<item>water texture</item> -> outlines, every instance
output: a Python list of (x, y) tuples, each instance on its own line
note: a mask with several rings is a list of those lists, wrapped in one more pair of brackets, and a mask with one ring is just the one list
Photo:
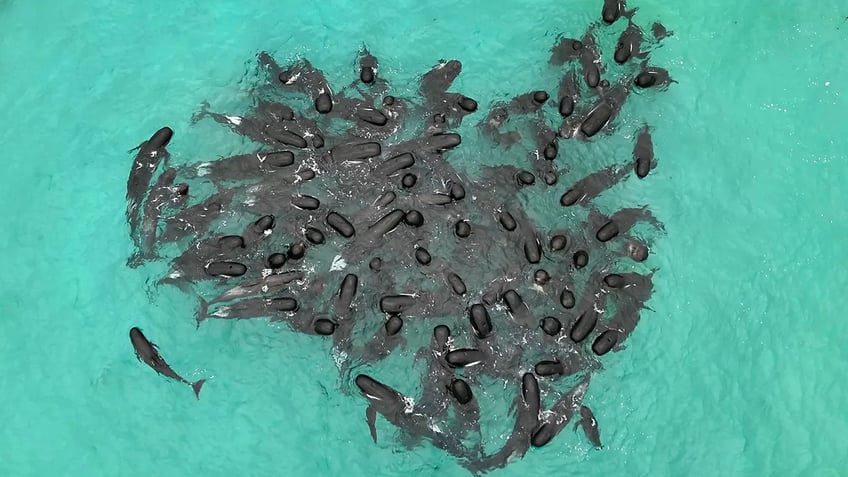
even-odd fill
[[(129, 150), (165, 123), (176, 131), (171, 152), (212, 158), (240, 147), (227, 131), (190, 122), (202, 101), (235, 110), (247, 101), (247, 74), (258, 51), (267, 50), (281, 61), (303, 53), (337, 85), (354, 77), (353, 56), (364, 42), (379, 59), (392, 85), (409, 85), (440, 58), (460, 58), (464, 68), (455, 88), (484, 104), (552, 83), (558, 73), (546, 63), (556, 33), (578, 36), (600, 13), (600, 2), (401, 2), (388, 6), (349, 2), (140, 2), (135, 5), (93, 1), (83, 6), (9, 1), (0, 4), (0, 106), (5, 160), (0, 178), (0, 247), (6, 259), (0, 281), (0, 387), (6, 399), (0, 410), (0, 474), (5, 475), (351, 475), (464, 475), (454, 461), (429, 446), (403, 452), (388, 438), (375, 446), (364, 422), (365, 402), (337, 395), (337, 372), (322, 341), (282, 331), (263, 321), (211, 324), (195, 331), (193, 303), (174, 290), (144, 292), (155, 273), (124, 266), (131, 247), (123, 214)], [(670, 4), (647, 0), (636, 3), (640, 25), (659, 19), (674, 33), (651, 57), (679, 82), (631, 118), (651, 117), (659, 166), (644, 185), (614, 189), (623, 203), (646, 203), (665, 224), (666, 234), (654, 245), (655, 293), (637, 331), (594, 379), (587, 398), (599, 422), (605, 449), (598, 450), (570, 431), (495, 475), (555, 472), (596, 475), (842, 475), (848, 464), (844, 448), (848, 422), (844, 406), (848, 392), (839, 380), (848, 370), (848, 351), (841, 345), (848, 328), (839, 312), (844, 306), (846, 250), (839, 241), (848, 231), (841, 180), (848, 172), (848, 142), (840, 113), (846, 110), (846, 68), (839, 52), (848, 40), (847, 8), (837, 1), (805, 2)], [(198, 402), (187, 388), (165, 381), (135, 360), (126, 333), (140, 325), (187, 380), (211, 376)], [(607, 153), (625, 159), (630, 152), (625, 142)], [(611, 28), (599, 41), (611, 46), (619, 30)], [(639, 124), (623, 122), (620, 133), (635, 132)]]

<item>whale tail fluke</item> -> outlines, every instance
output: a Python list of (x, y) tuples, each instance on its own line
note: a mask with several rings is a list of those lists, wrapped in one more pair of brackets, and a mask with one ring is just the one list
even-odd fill
[(622, 16), (628, 19), (629, 23), (633, 23), (633, 16), (638, 12), (639, 8), (640, 7), (635, 7), (629, 10), (625, 8), (621, 9), (623, 10), (621, 16)]
[(191, 124), (193, 125), (197, 123), (205, 117), (209, 115), (209, 111), (210, 103), (204, 100), (201, 104), (201, 109), (197, 112), (192, 115), (191, 120)]
[(206, 381), (206, 379), (201, 379), (191, 384), (191, 386), (195, 394), (197, 399), (199, 399), (199, 395), (202, 387), (203, 385)]
[(137, 268), (142, 264), (144, 260), (141, 253), (139, 251), (135, 251), (128, 259), (126, 265), (131, 268)]

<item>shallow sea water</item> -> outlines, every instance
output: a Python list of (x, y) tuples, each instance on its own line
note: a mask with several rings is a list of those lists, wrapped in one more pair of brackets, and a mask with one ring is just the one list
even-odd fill
[[(204, 99), (223, 111), (244, 107), (256, 53), (266, 49), (281, 61), (304, 54), (337, 85), (353, 80), (355, 51), (365, 42), (399, 95), (441, 58), (461, 59), (464, 71), (453, 88), (479, 100), (483, 111), (494, 100), (542, 86), (552, 88), (558, 77), (546, 60), (556, 34), (579, 35), (600, 15), (601, 1), (436, 1), (356, 2), (94, 1), (80, 3), (0, 1), (0, 58), (3, 161), (0, 170), (0, 248), (4, 260), (0, 283), (0, 475), (217, 476), (246, 475), (468, 475), (453, 460), (428, 445), (400, 453), (390, 426), (380, 421), (381, 443), (372, 443), (364, 419), (365, 401), (338, 394), (338, 374), (323, 340), (291, 333), (264, 320), (207, 323), (195, 330), (194, 303), (174, 290), (151, 288), (162, 267), (126, 268), (131, 247), (124, 216), (129, 150), (165, 123), (176, 131), (169, 149), (175, 157), (217, 157), (240, 147), (233, 134), (212, 124), (190, 124)], [(633, 1), (640, 26), (660, 19), (675, 34), (652, 54), (653, 63), (668, 68), (679, 84), (638, 104), (621, 120), (621, 134), (633, 134), (644, 117), (652, 127), (659, 166), (643, 184), (630, 181), (612, 190), (614, 204), (648, 204), (667, 228), (654, 245), (655, 293), (625, 351), (610, 356), (586, 397), (599, 422), (605, 449), (596, 450), (570, 430), (493, 476), (548, 474), (655, 476), (845, 475), (848, 466), (848, 403), (845, 305), (848, 217), (843, 179), (848, 175), (848, 141), (843, 114), (848, 108), (848, 68), (841, 54), (848, 40), (848, 7), (840, 1), (706, 2)], [(173, 367), (190, 379), (211, 376), (198, 402), (185, 387), (167, 382), (136, 361), (126, 333), (130, 326), (142, 326)], [(393, 385), (403, 385), (408, 370), (394, 368), (382, 376)], [(614, 44), (621, 22), (600, 37), (605, 46)], [(629, 145), (604, 151), (625, 161)], [(466, 154), (462, 160), (495, 160)]]

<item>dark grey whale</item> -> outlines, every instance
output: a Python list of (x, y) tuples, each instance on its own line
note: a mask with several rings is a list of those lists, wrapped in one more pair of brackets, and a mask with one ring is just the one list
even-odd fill
[(205, 306), (213, 304), (246, 298), (258, 294), (271, 294), (279, 292), (287, 288), (293, 282), (304, 279), (304, 273), (299, 270), (291, 270), (283, 272), (271, 274), (263, 278), (247, 280), (223, 292), (206, 304)]
[(639, 88), (665, 87), (674, 82), (668, 71), (662, 68), (650, 66), (647, 65), (647, 59), (641, 65), (641, 70), (636, 76), (633, 81), (634, 85)]
[(531, 435), (538, 426), (541, 406), (540, 390), (535, 376), (531, 373), (525, 373), (522, 378), (519, 394), (514, 405), (517, 409), (515, 424), (512, 432), (500, 450), (494, 454), (463, 462), (463, 466), (475, 474), (506, 466), (511, 460), (523, 457), (531, 446)]
[(188, 198), (188, 185), (183, 183), (174, 185), (177, 172), (175, 168), (168, 168), (160, 176), (152, 187), (142, 208), (143, 212), (139, 218), (140, 222), (140, 228), (136, 226), (131, 232), (137, 250), (130, 258), (127, 263), (130, 267), (137, 267), (144, 261), (158, 258), (156, 251), (156, 246), (155, 242), (158, 231), (158, 221), (164, 217), (169, 209), (173, 210), (182, 207)]
[(582, 179), (576, 183), (561, 196), (560, 203), (562, 206), (567, 207), (580, 203), (584, 203), (590, 201), (623, 179), (628, 173), (627, 169), (618, 165), (613, 165), (591, 174)]
[(437, 325), (434, 330), (428, 347), (421, 348), (415, 355), (415, 361), (426, 360), (426, 371), (421, 380), (422, 395), (418, 402), (421, 409), (428, 414), (434, 416), (444, 415), (448, 408), (448, 397), (444, 391), (454, 377), (453, 367), (444, 360), (449, 348), (449, 342), (451, 338), (451, 329), (445, 325)]
[(381, 360), (385, 358), (397, 348), (405, 347), (407, 342), (406, 338), (401, 333), (403, 322), (402, 318), (398, 315), (391, 315), (384, 324), (383, 326), (378, 327), (374, 335), (362, 347), (354, 349), (350, 351), (352, 361), (358, 364), (370, 364)]
[(185, 208), (176, 215), (165, 219), (165, 228), (158, 240), (165, 242), (175, 242), (191, 235), (196, 236), (205, 231), (213, 221), (215, 221), (230, 204), (234, 196), (234, 191), (230, 189), (225, 189), (213, 195), (201, 203)]
[(615, 22), (619, 18), (623, 16), (632, 20), (633, 15), (637, 9), (627, 10), (626, 8), (626, 4), (625, 0), (604, 0), (601, 17), (602, 17), (603, 22), (609, 25)]
[(633, 151), (633, 155), (635, 162), (635, 171), (638, 178), (644, 179), (652, 169), (656, 167), (656, 162), (654, 156), (653, 144), (651, 138), (649, 126), (644, 126), (638, 133), (636, 143)]
[(205, 382), (205, 378), (192, 383), (188, 381), (173, 371), (173, 370), (159, 353), (156, 345), (148, 340), (139, 328), (133, 326), (129, 333), (130, 339), (136, 354), (137, 359), (145, 363), (153, 369), (159, 374), (179, 382), (189, 385), (193, 390), (198, 399), (202, 387)]
[(579, 60), (583, 71), (584, 81), (589, 88), (597, 88), (601, 80), (601, 76), (604, 72), (604, 67), (600, 57), (600, 53), (594, 35), (593, 28), (590, 28), (581, 40), (582, 44), (580, 51)]
[(621, 33), (614, 54), (614, 59), (616, 63), (621, 64), (628, 62), (631, 58), (644, 59), (647, 57), (647, 53), (640, 52), (642, 40), (642, 32), (640, 27), (631, 21), (625, 30)]
[(277, 297), (273, 298), (259, 297), (254, 298), (250, 298), (219, 306), (213, 311), (209, 312), (208, 308), (204, 308), (203, 302), (196, 316), (197, 326), (207, 319), (231, 319), (236, 320), (260, 318), (266, 318), (270, 317), (272, 321), (283, 319), (281, 313), (291, 313), (296, 312), (299, 308), (299, 304), (295, 298), (289, 297)]
[(541, 447), (547, 444), (562, 431), (580, 408), (581, 404), (589, 383), (589, 375), (587, 374), (579, 383), (570, 390), (562, 395), (550, 409), (542, 412), (541, 425), (533, 430), (532, 441), (533, 447)]
[(417, 412), (411, 400), (391, 387), (379, 382), (367, 375), (361, 374), (355, 378), (355, 383), (364, 397), (368, 400), (369, 405), (366, 411), (366, 418), (372, 438), (377, 443), (376, 418), (378, 414), (400, 429), (414, 438), (426, 437), (436, 446), (455, 456), (464, 456), (464, 444), (457, 438), (435, 429), (429, 423), (428, 416)]
[(130, 226), (130, 237), (136, 238), (136, 230), (139, 226), (140, 218), (140, 208), (149, 187), (152, 177), (160, 162), (166, 161), (169, 155), (166, 149), (173, 135), (173, 130), (168, 127), (163, 127), (157, 131), (148, 139), (132, 150), (139, 150), (134, 159), (127, 183), (127, 193), (126, 197), (128, 202), (126, 215)]
[(575, 107), (580, 98), (580, 93), (577, 75), (576, 71), (571, 70), (565, 74), (560, 82), (558, 90), (559, 103), (558, 104), (558, 111), (563, 118), (566, 118), (573, 114)]
[(558, 66), (580, 58), (584, 45), (582, 41), (572, 38), (560, 37), (551, 49), (551, 56), (549, 62), (553, 65)]
[(581, 419), (575, 423), (575, 429), (579, 426), (582, 428), (586, 436), (593, 445), (597, 448), (601, 448), (603, 447), (600, 440), (600, 434), (597, 423), (591, 409), (586, 406), (580, 405), (580, 411)]

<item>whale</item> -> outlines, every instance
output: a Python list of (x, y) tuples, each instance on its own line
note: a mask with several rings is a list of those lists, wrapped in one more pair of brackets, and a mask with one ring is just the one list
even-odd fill
[(202, 379), (194, 382), (190, 382), (175, 372), (168, 364), (159, 352), (156, 344), (149, 341), (148, 339), (138, 327), (134, 327), (130, 329), (129, 336), (136, 355), (137, 359), (151, 367), (156, 373), (181, 383), (189, 385), (198, 399), (203, 385), (206, 380)]
[(561, 196), (560, 200), (560, 204), (565, 207), (569, 207), (576, 204), (587, 203), (625, 178), (629, 172), (626, 168), (620, 165), (614, 164), (591, 174), (578, 181)]
[(127, 261), (128, 266), (135, 268), (145, 261), (157, 258), (155, 241), (158, 230), (158, 222), (164, 216), (166, 209), (177, 208), (184, 204), (187, 199), (188, 185), (184, 184), (174, 184), (177, 172), (175, 168), (168, 168), (162, 173), (153, 186), (142, 208), (143, 212), (140, 217), (140, 230), (137, 223), (131, 223), (131, 235), (136, 248), (135, 252)]
[(601, 242), (607, 242), (626, 235), (636, 224), (644, 223), (659, 231), (664, 231), (664, 226), (652, 213), (646, 206), (620, 209), (608, 217), (598, 211), (594, 206), (590, 205), (589, 215), (583, 226), (588, 230), (596, 231), (596, 239)]
[(431, 426), (427, 415), (418, 412), (413, 401), (388, 385), (384, 384), (365, 374), (359, 374), (355, 379), (355, 383), (363, 396), (367, 399), (369, 404), (366, 410), (366, 419), (372, 439), (377, 442), (376, 418), (378, 414), (397, 427), (413, 439), (426, 438), (431, 441), (433, 445), (457, 457), (465, 455), (466, 450), (459, 438), (448, 434)]
[(574, 427), (575, 431), (578, 426), (582, 428), (587, 438), (595, 447), (599, 449), (603, 447), (600, 440), (600, 434), (597, 422), (590, 408), (581, 404), (580, 409), (580, 413), (581, 419), (576, 422)]
[(140, 219), (139, 215), (141, 205), (147, 192), (154, 173), (161, 161), (167, 161), (169, 155), (166, 149), (173, 135), (173, 130), (167, 126), (158, 130), (147, 140), (138, 145), (133, 151), (138, 150), (133, 162), (128, 179), (126, 199), (128, 203), (126, 214), (131, 229), (130, 236), (134, 237)]
[(406, 346), (407, 341), (401, 332), (402, 331), (403, 319), (398, 315), (391, 315), (384, 324), (380, 326), (374, 334), (363, 346), (349, 351), (351, 361), (360, 364), (370, 364), (384, 359), (396, 349)]
[(497, 144), (507, 149), (518, 143), (521, 139), (521, 134), (513, 129), (505, 132), (501, 132), (501, 128), (506, 124), (509, 119), (509, 111), (507, 106), (501, 105), (495, 105), (490, 111), (486, 118), (479, 123), (478, 126), (484, 134)]
[(420, 349), (415, 356), (415, 361), (426, 360), (426, 371), (421, 380), (422, 394), (418, 402), (419, 408), (429, 415), (436, 417), (442, 416), (446, 413), (449, 406), (449, 397), (444, 391), (450, 384), (454, 376), (453, 368), (445, 359), (451, 340), (451, 329), (445, 325), (437, 325), (433, 330), (429, 346)]
[(654, 22), (651, 27), (651, 30), (655, 40), (659, 41), (669, 36), (673, 36), (673, 32), (667, 30), (667, 29), (662, 23), (658, 22)]
[(261, 150), (253, 153), (237, 155), (199, 163), (195, 167), (195, 175), (212, 181), (217, 184), (222, 184), (226, 182), (241, 181), (260, 178), (264, 175), (275, 174), (283, 174), (288, 175), (293, 172), (292, 168), (297, 161), (292, 151), (281, 149), (276, 150)]
[(300, 270), (290, 270), (282, 272), (271, 274), (263, 278), (247, 280), (237, 285), (226, 290), (208, 302), (201, 299), (203, 306), (207, 306), (218, 303), (231, 301), (245, 298), (260, 294), (271, 294), (279, 292), (285, 289), (292, 283), (304, 279), (304, 272)]
[(562, 78), (559, 84), (558, 93), (559, 102), (558, 105), (558, 112), (564, 119), (574, 114), (575, 106), (579, 101), (580, 97), (580, 93), (577, 75), (576, 71), (570, 69)]
[(635, 170), (636, 174), (639, 179), (644, 179), (652, 169), (656, 167), (656, 162), (654, 156), (654, 151), (649, 126), (644, 126), (637, 134), (637, 139), (633, 151), (633, 155), (635, 162)]
[(604, 0), (601, 16), (604, 23), (610, 25), (616, 22), (622, 16), (631, 20), (637, 9), (627, 10), (626, 7), (626, 0)]
[(619, 37), (617, 45), (614, 52), (614, 61), (619, 64), (624, 64), (634, 58), (639, 59), (643, 59), (647, 58), (647, 53), (640, 51), (642, 40), (642, 30), (631, 20), (626, 28)]
[(601, 76), (604, 72), (604, 68), (600, 56), (600, 54), (594, 34), (593, 28), (590, 28), (581, 40), (583, 46), (580, 50), (579, 60), (583, 71), (584, 81), (589, 88), (597, 88), (601, 81)]
[(225, 189), (217, 192), (202, 202), (186, 208), (175, 215), (166, 218), (164, 231), (159, 236), (159, 240), (165, 243), (176, 242), (189, 236), (197, 236), (206, 232), (211, 223), (215, 221), (231, 203), (235, 193), (233, 189)]
[(671, 78), (669, 73), (666, 69), (647, 65), (647, 60), (642, 62), (640, 71), (633, 79), (633, 85), (641, 89), (657, 87), (661, 89), (677, 81)]
[(579, 410), (581, 405), (589, 383), (590, 375), (586, 374), (572, 389), (562, 395), (550, 409), (543, 412), (540, 424), (533, 432), (531, 442), (534, 447), (541, 447), (546, 445), (564, 429)]
[(538, 426), (541, 406), (540, 392), (537, 379), (532, 373), (525, 373), (521, 380), (520, 391), (514, 402), (513, 406), (517, 409), (515, 423), (512, 431), (504, 444), (497, 453), (465, 461), (462, 465), (474, 473), (481, 473), (504, 467), (512, 460), (523, 457), (529, 449), (531, 444), (531, 435)]
[(629, 90), (627, 86), (623, 84), (619, 84), (607, 90), (593, 106), (591, 110), (584, 116), (582, 121), (574, 132), (568, 132), (569, 136), (573, 136), (581, 139), (586, 140), (592, 137), (612, 123), (620, 111), (626, 99)]
[(420, 86), (420, 91), (424, 96), (427, 101), (431, 103), (439, 100), (440, 96), (444, 95), (462, 71), (462, 64), (458, 60), (452, 59), (452, 60), (440, 62), (429, 71), (422, 76), (419, 82)]
[(240, 300), (236, 302), (220, 306), (212, 312), (201, 306), (196, 315), (197, 326), (207, 319), (231, 319), (236, 320), (260, 318), (266, 318), (271, 317), (271, 321), (276, 321), (284, 319), (280, 315), (284, 313), (292, 313), (298, 311), (299, 307), (299, 303), (295, 298), (289, 297), (277, 297), (273, 298), (259, 297)]
[(478, 455), (482, 453), (482, 437), (480, 425), (480, 411), (479, 404), (474, 394), (470, 385), (464, 380), (454, 377), (446, 388), (446, 392), (450, 396), (451, 406), (454, 411), (454, 419), (448, 424), (452, 434), (462, 436), (463, 440), (468, 439), (470, 435), (475, 443), (474, 448), (470, 450), (473, 455)]
[(360, 70), (359, 77), (361, 82), (369, 85), (375, 82), (376, 79), (378, 63), (377, 58), (370, 54), (367, 48), (363, 48), (360, 52), (360, 58), (359, 62)]
[(551, 56), (549, 60), (550, 64), (557, 66), (560, 66), (572, 61), (580, 58), (584, 45), (581, 40), (565, 37), (560, 37), (551, 49)]

